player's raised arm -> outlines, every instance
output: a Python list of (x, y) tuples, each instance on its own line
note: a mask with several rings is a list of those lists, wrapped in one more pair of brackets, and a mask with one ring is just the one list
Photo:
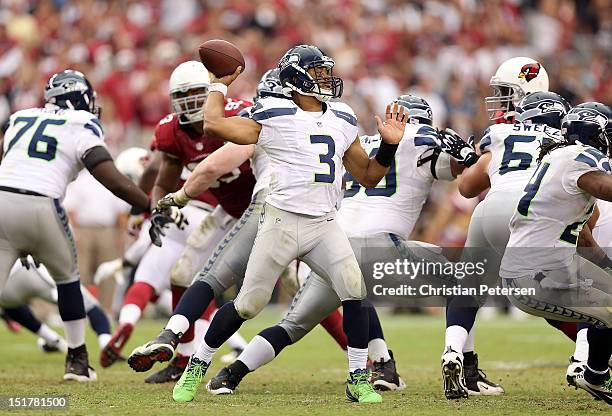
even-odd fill
[(224, 115), (224, 97), (227, 92), (227, 87), (235, 80), (242, 70), (239, 66), (233, 74), (219, 78), (211, 77), (211, 84), (204, 111), (204, 129), (205, 133), (211, 136), (238, 144), (253, 144), (257, 143), (261, 129), (261, 125), (255, 121), (248, 118), (240, 117), (232, 117), (226, 118)]
[(362, 147), (358, 136), (344, 154), (343, 162), (346, 168), (355, 178), (362, 185), (367, 188), (375, 187), (378, 183), (386, 174), (393, 160), (399, 144), (404, 134), (405, 126), (408, 119), (408, 115), (404, 113), (404, 107), (394, 103), (393, 107), (388, 104), (384, 122), (376, 115), (377, 126), (382, 140), (381, 145), (375, 157), (370, 159)]
[(228, 143), (215, 151), (198, 164), (181, 189), (175, 193), (167, 195), (158, 202), (157, 209), (163, 209), (173, 206), (183, 207), (192, 199), (204, 192), (217, 180), (222, 176), (230, 172), (239, 167), (252, 156), (255, 148), (255, 145), (237, 145), (232, 143)]

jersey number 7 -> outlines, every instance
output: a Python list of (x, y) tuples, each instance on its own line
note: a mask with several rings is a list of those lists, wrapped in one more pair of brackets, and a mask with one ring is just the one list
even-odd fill
[[(66, 120), (48, 119), (43, 119), (39, 124), (33, 134), (28, 147), (28, 155), (33, 158), (44, 159), (42, 160), (50, 161), (54, 159), (56, 155), (58, 141), (55, 137), (49, 136), (44, 134), (44, 130), (50, 125), (60, 126), (66, 123)], [(14, 124), (20, 123), (24, 123), (15, 136), (9, 143), (5, 153), (8, 153), (11, 149), (36, 123), (38, 119), (37, 117), (19, 117), (15, 119)]]

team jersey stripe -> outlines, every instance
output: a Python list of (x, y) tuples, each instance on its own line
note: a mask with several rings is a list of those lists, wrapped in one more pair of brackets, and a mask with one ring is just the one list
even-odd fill
[(346, 121), (350, 124), (354, 126), (357, 126), (357, 118), (352, 115), (346, 112), (345, 112), (338, 110), (331, 109), (331, 110), (337, 117)]
[(593, 168), (597, 168), (597, 163), (593, 158), (589, 156), (584, 153), (580, 153), (574, 160), (580, 162), (584, 163)]
[(437, 144), (434, 138), (436, 134), (435, 130), (429, 126), (422, 126), (416, 133), (414, 140), (415, 146), (422, 146), (437, 147)]
[(280, 116), (295, 115), (297, 112), (297, 107), (291, 108), (273, 108), (267, 109), (253, 113), (251, 117), (254, 121), (260, 121)]
[(101, 130), (98, 130), (93, 124), (89, 123), (88, 123), (84, 125), (85, 128), (93, 132), (93, 134), (99, 138), (101, 138)]
[(100, 130), (103, 134), (104, 130), (99, 120), (100, 119), (93, 117), (90, 121), (90, 123), (94, 123)]

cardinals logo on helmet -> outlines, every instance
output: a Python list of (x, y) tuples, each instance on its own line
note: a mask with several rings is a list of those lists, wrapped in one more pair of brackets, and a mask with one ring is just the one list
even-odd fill
[(526, 64), (522, 67), (518, 77), (524, 79), (528, 82), (537, 77), (540, 71), (541, 65), (538, 63), (528, 63), (530, 64)]

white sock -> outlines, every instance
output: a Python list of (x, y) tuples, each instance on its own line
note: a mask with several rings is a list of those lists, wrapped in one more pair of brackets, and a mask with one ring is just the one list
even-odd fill
[(474, 342), (475, 326), (474, 324), (469, 332), (463, 348), (463, 353), (469, 352), (473, 352), (474, 350)]
[(68, 347), (73, 349), (85, 344), (85, 335), (86, 319), (84, 318), (68, 321), (63, 321), (66, 340)]
[(189, 328), (189, 323), (188, 319), (184, 316), (179, 314), (176, 314), (171, 316), (165, 328), (171, 330), (174, 334), (185, 333)]
[(105, 347), (108, 343), (112, 337), (112, 335), (110, 334), (99, 334), (98, 337), (98, 342), (101, 349)]
[(468, 337), (468, 333), (465, 328), (457, 325), (454, 325), (447, 328), (445, 334), (445, 349), (450, 346), (453, 351), (457, 352), (462, 353), (464, 347), (466, 343)]
[(245, 347), (237, 359), (243, 362), (251, 372), (271, 361), (275, 358), (275, 352), (273, 346), (264, 338), (258, 335), (256, 335)]
[(588, 343), (587, 336), (588, 328), (584, 328), (577, 332), (575, 351), (573, 355), (574, 359), (578, 361), (587, 361), (588, 357), (589, 344)]
[(219, 348), (215, 348), (208, 346), (204, 339), (203, 339), (196, 352), (194, 355), (197, 358), (209, 364), (212, 360), (212, 358), (218, 349)]
[(236, 332), (227, 341), (230, 348), (235, 351), (236, 350), (243, 350), (246, 348), (247, 344), (246, 340), (237, 332)]
[(59, 334), (45, 324), (43, 322), (37, 333), (37, 335), (44, 339), (47, 343), (55, 343), (61, 338)]
[(180, 341), (177, 347), (177, 354), (184, 356), (191, 356), (195, 351), (196, 342), (195, 344), (195, 337), (194, 340), (185, 343), (181, 342)]
[(368, 348), (359, 349), (361, 348), (355, 348), (348, 346), (347, 348), (347, 352), (349, 364), (349, 372), (352, 372), (358, 369), (365, 369), (367, 365), (368, 352)]
[(203, 339), (209, 326), (210, 326), (210, 322), (207, 320), (203, 319), (199, 319), (193, 324), (195, 325), (194, 334), (194, 339), (198, 340)]
[(119, 320), (119, 324), (128, 324), (135, 325), (138, 321), (142, 315), (142, 311), (138, 305), (132, 304), (127, 304), (122, 307), (120, 311)]
[(369, 341), (368, 346), (368, 350), (370, 359), (377, 362), (382, 359), (384, 363), (391, 359), (386, 343), (383, 339), (377, 338)]

